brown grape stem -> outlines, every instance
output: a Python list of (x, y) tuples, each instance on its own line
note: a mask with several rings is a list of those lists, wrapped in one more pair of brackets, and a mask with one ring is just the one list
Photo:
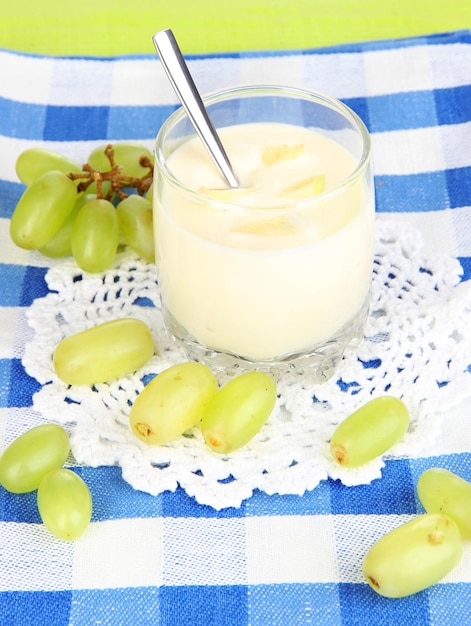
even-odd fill
[(344, 447), (340, 445), (336, 445), (332, 446), (332, 454), (336, 462), (340, 464), (341, 465), (345, 464), (345, 463), (347, 459), (347, 453)]
[[(123, 188), (132, 188), (136, 189), (137, 193), (142, 196), (147, 192), (153, 181), (153, 165), (150, 159), (146, 156), (142, 156), (138, 162), (141, 166), (150, 170), (142, 178), (124, 175), (122, 172), (122, 167), (116, 164), (114, 157), (114, 150), (112, 144), (108, 144), (105, 149), (105, 154), (110, 164), (110, 169), (106, 171), (97, 170), (87, 163), (83, 164), (81, 173), (69, 173), (68, 176), (71, 180), (81, 180), (77, 188), (79, 192), (83, 192), (87, 190), (92, 183), (96, 181), (97, 191), (97, 198), (111, 200), (115, 194), (122, 200), (129, 196), (123, 190)], [(107, 181), (111, 183), (109, 191), (104, 195), (103, 183)]]

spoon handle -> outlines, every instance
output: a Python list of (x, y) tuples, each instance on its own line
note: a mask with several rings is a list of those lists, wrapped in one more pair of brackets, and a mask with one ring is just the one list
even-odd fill
[(240, 184), (235, 174), (219, 137), (212, 123), (173, 34), (169, 28), (158, 32), (153, 37), (155, 47), (168, 77), (176, 93), (197, 133), (205, 145), (220, 172), (230, 186), (236, 189)]

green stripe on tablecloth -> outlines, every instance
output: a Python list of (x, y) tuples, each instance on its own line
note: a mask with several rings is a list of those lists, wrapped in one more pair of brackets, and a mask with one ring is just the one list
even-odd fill
[(471, 3), (467, 0), (380, 0), (139, 0), (135, 3), (121, 0), (42, 0), (23, 0), (19, 2), (4, 2), (0, 24), (0, 47), (27, 52), (57, 55), (111, 55), (153, 53), (151, 35), (158, 30), (169, 27), (173, 29), (185, 53), (276, 49), (281, 50), (322, 46), (345, 42), (402, 37), (471, 28)]

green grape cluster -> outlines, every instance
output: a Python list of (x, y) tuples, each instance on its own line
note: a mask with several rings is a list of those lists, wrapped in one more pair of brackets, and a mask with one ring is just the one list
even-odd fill
[(407, 596), (418, 592), (438, 582), (456, 566), (462, 557), (464, 541), (471, 540), (471, 483), (444, 468), (431, 468), (421, 474), (417, 483), (417, 494), (426, 512), (409, 522), (398, 527), (381, 538), (370, 549), (363, 560), (363, 572), (367, 581), (374, 590), (381, 595), (394, 598)]
[(185, 362), (170, 367), (153, 379), (137, 397), (131, 409), (129, 418), (131, 429), (138, 438), (149, 444), (163, 444), (172, 441), (194, 426), (199, 425), (206, 444), (214, 451), (222, 454), (232, 452), (249, 442), (259, 431), (273, 410), (276, 400), (276, 384), (269, 375), (261, 372), (248, 372), (235, 377), (220, 388), (214, 375), (208, 366), (200, 363)]
[(53, 151), (40, 148), (30, 148), (20, 154), (15, 165), (18, 177), (27, 187), (14, 210), (10, 223), (10, 235), (15, 245), (28, 250), (38, 250), (47, 257), (58, 258), (73, 256), (79, 267), (86, 272), (95, 273), (104, 271), (112, 266), (120, 245), (127, 245), (146, 261), (151, 263), (155, 261), (152, 209), (153, 156), (146, 147), (135, 143), (115, 143), (95, 149), (89, 156), (82, 168), (69, 158)]
[(63, 467), (70, 450), (69, 436), (61, 426), (54, 424), (44, 424), (26, 431), (9, 445), (0, 458), (0, 484), (11, 493), (25, 493), (37, 490), (37, 503), (40, 516), (47, 529), (58, 538), (68, 541), (76, 539), (83, 534), (90, 521), (92, 512), (92, 499), (87, 485), (76, 473)]
[[(152, 379), (136, 398), (130, 410), (129, 419), (131, 429), (137, 437), (146, 443), (156, 445), (165, 444), (175, 439), (199, 423), (204, 438), (209, 447), (218, 453), (228, 453), (248, 443), (262, 427), (274, 408), (277, 395), (276, 386), (271, 376), (261, 372), (249, 372), (235, 377), (220, 389), (215, 375), (207, 365), (195, 362), (183, 362), (168, 368)], [(92, 385), (113, 380), (134, 372), (147, 363), (154, 353), (154, 343), (150, 330), (146, 324), (139, 320), (131, 318), (121, 318), (102, 323), (65, 338), (56, 346), (53, 356), (53, 365), (56, 373), (63, 382), (72, 385)]]
[[(458, 564), (463, 552), (463, 540), (471, 540), (471, 483), (445, 469), (431, 468), (421, 475), (417, 484), (417, 494), (427, 513), (401, 525), (378, 540), (369, 550), (363, 560), (363, 573), (371, 588), (384, 597), (398, 598), (414, 594), (438, 582)], [(330, 443), (330, 452), (336, 462), (346, 468), (355, 468), (365, 464), (382, 455), (404, 437), (409, 425), (409, 411), (401, 400), (392, 396), (381, 396), (366, 403), (349, 416), (334, 430)]]
[[(417, 484), (417, 493), (426, 513), (396, 528), (382, 537), (372, 546), (363, 559), (363, 573), (371, 588), (381, 595), (390, 598), (401, 598), (421, 591), (438, 582), (458, 564), (463, 552), (463, 540), (471, 540), (471, 483), (445, 469), (433, 468), (421, 474)], [(385, 453), (403, 437), (409, 426), (409, 412), (403, 401), (391, 396), (380, 396), (363, 405), (338, 425), (331, 437), (330, 450), (332, 457), (338, 464), (348, 468), (360, 467)]]

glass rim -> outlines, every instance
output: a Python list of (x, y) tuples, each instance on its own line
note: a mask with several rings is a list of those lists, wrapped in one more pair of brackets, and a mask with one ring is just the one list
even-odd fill
[[(294, 200), (272, 207), (263, 207), (264, 211), (272, 208), (278, 211), (283, 209), (306, 206), (314, 203), (321, 204), (340, 194), (347, 188), (354, 185), (360, 180), (371, 161), (371, 137), (365, 124), (358, 114), (339, 99), (321, 92), (298, 87), (280, 84), (245, 84), (214, 91), (202, 96), (202, 100), (207, 107), (222, 101), (237, 97), (272, 95), (283, 97), (299, 98), (308, 101), (316, 102), (336, 111), (350, 121), (354, 127), (358, 130), (362, 140), (363, 150), (353, 171), (344, 179), (335, 186), (312, 197)], [(158, 131), (155, 141), (155, 164), (166, 179), (172, 186), (202, 204), (215, 203), (224, 208), (239, 209), (244, 208), (229, 200), (215, 200), (203, 192), (188, 186), (176, 177), (168, 167), (166, 158), (163, 153), (162, 147), (168, 133), (174, 128), (177, 123), (187, 116), (184, 107), (180, 106), (168, 116)], [(250, 206), (251, 211), (259, 208)]]

